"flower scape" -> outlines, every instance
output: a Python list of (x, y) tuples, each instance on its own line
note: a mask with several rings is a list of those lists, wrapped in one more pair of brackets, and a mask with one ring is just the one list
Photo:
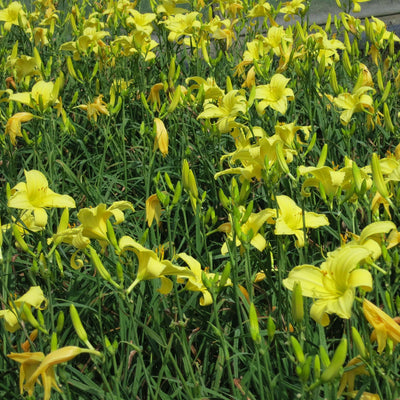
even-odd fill
[(0, 178), (1, 182), (0, 205), (0, 350), (0, 399), (84, 400), (167, 399), (283, 400), (290, 399), (400, 399), (399, 371), (400, 349), (400, 231), (400, 39), (379, 17), (358, 18), (369, 0), (336, 0), (337, 9), (322, 26), (313, 23), (309, 9), (317, 0), (268, 1), (240, 0), (65, 1), (39, 0), (32, 2), (0, 1)]

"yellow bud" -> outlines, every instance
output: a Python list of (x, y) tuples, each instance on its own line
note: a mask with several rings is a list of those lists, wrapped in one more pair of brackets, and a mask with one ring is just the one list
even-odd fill
[(297, 339), (293, 336), (290, 336), (291, 343), (292, 345), (293, 351), (297, 360), (300, 364), (303, 364), (305, 361), (305, 357), (301, 346)]
[(340, 93), (340, 89), (339, 88), (336, 74), (335, 67), (333, 64), (330, 71), (330, 84), (335, 94), (337, 95)]
[(88, 339), (87, 333), (83, 326), (78, 313), (74, 304), (70, 304), (70, 314), (73, 325), (76, 332), (81, 341), (84, 342), (87, 347), (91, 349), (94, 349), (92, 345), (90, 343)]
[(175, 90), (174, 93), (172, 100), (167, 110), (167, 113), (171, 113), (175, 110), (179, 103), (181, 99), (181, 87), (182, 86), (178, 85)]
[(162, 120), (158, 118), (154, 118), (154, 128), (156, 136), (155, 136), (153, 152), (154, 151), (158, 148), (164, 157), (168, 154), (168, 148), (169, 140), (168, 133), (164, 124)]
[(377, 78), (377, 80), (378, 86), (381, 91), (384, 91), (384, 87), (382, 73), (380, 68), (379, 68), (376, 74)]
[(324, 383), (333, 381), (338, 375), (345, 361), (347, 353), (347, 339), (343, 338), (337, 348), (328, 367), (324, 370), (321, 376), (321, 381)]
[(393, 133), (395, 129), (391, 118), (389, 109), (386, 102), (383, 106), (383, 111), (385, 123), (385, 125), (389, 131)]
[(249, 321), (250, 333), (253, 340), (256, 344), (260, 344), (261, 342), (261, 337), (259, 327), (257, 314), (256, 309), (253, 302), (250, 303), (249, 314)]
[(304, 308), (303, 301), (302, 290), (300, 282), (295, 282), (292, 293), (292, 298), (291, 296), (292, 304), (292, 315), (295, 322), (298, 323), (302, 322), (302, 321), (304, 317)]
[(316, 354), (314, 360), (314, 375), (316, 379), (320, 378), (321, 370), (321, 364), (320, 359), (318, 355), (319, 354)]
[(275, 334), (276, 328), (275, 322), (271, 316), (268, 317), (267, 325), (267, 329), (268, 339), (270, 343), (273, 339)]
[(373, 152), (372, 157), (371, 165), (373, 181), (379, 193), (386, 199), (388, 199), (389, 195), (389, 193), (385, 182), (382, 173), (379, 160), (377, 154)]
[(70, 56), (67, 56), (66, 60), (67, 64), (67, 68), (70, 75), (70, 76), (74, 78), (75, 80), (80, 81), (78, 78), (74, 68), (72, 60)]
[(353, 342), (357, 348), (358, 351), (361, 357), (363, 358), (367, 357), (368, 354), (366, 348), (364, 344), (361, 336), (355, 327), (353, 325), (352, 330), (352, 336)]
[(25, 303), (23, 305), (23, 319), (27, 320), (34, 328), (39, 329), (41, 328), (39, 323), (35, 317), (33, 315), (31, 309), (31, 307)]

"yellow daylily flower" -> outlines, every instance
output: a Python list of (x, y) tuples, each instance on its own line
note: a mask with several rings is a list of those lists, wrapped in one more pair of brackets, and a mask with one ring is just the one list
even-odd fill
[[(246, 222), (240, 224), (240, 229), (242, 234), (250, 236), (250, 244), (260, 251), (264, 250), (267, 244), (267, 242), (263, 235), (258, 232), (266, 221), (272, 222), (272, 218), (276, 216), (276, 210), (267, 208), (257, 213), (251, 213)], [(232, 223), (230, 222), (220, 227), (220, 230), (226, 232), (228, 236), (229, 240), (233, 240), (232, 227)], [(226, 241), (221, 248), (221, 253), (225, 255), (228, 251), (228, 247)], [(242, 215), (246, 212), (244, 206), (240, 206), (240, 211)], [(236, 246), (240, 246), (241, 242), (237, 235), (236, 238)]]
[(89, 120), (93, 119), (96, 123), (99, 115), (101, 114), (109, 116), (109, 112), (107, 108), (107, 103), (104, 102), (103, 99), (104, 96), (101, 93), (100, 95), (96, 97), (92, 103), (89, 103), (85, 105), (80, 105), (76, 107), (79, 108), (87, 112), (87, 116)]
[(127, 201), (118, 201), (113, 203), (110, 207), (106, 208), (106, 204), (102, 203), (93, 208), (84, 208), (79, 211), (77, 216), (83, 228), (82, 231), (82, 235), (87, 238), (98, 240), (102, 246), (106, 245), (108, 242), (107, 227), (107, 220), (113, 215), (118, 225), (124, 221), (124, 215), (123, 211), (130, 209), (131, 211), (135, 211), (132, 204)]
[(358, 268), (358, 265), (370, 257), (370, 251), (366, 248), (362, 246), (344, 246), (330, 253), (329, 252), (326, 261), (322, 263), (320, 267), (316, 267), (308, 264), (298, 266), (289, 272), (288, 278), (283, 280), (283, 284), (287, 289), (292, 290), (296, 282), (300, 283), (303, 296), (310, 297), (314, 299), (310, 312), (311, 317), (318, 323), (326, 327), (330, 322), (328, 314), (337, 314), (340, 318), (349, 319), (351, 315), (351, 310), (355, 296), (355, 288), (360, 287), (366, 291), (371, 291), (373, 283), (371, 273), (365, 269)]
[(279, 208), (278, 216), (275, 222), (275, 229), (274, 233), (277, 235), (295, 235), (297, 239), (297, 247), (303, 247), (305, 243), (305, 237), (304, 228), (317, 228), (322, 226), (329, 225), (329, 221), (325, 215), (319, 214), (312, 212), (304, 212), (290, 197), (283, 195), (275, 197)]
[(62, 392), (57, 383), (54, 366), (71, 360), (80, 354), (85, 353), (90, 353), (99, 356), (102, 354), (96, 350), (84, 349), (73, 346), (67, 346), (53, 351), (46, 356), (41, 352), (10, 353), (6, 356), (21, 364), (20, 371), (20, 390), (22, 395), (25, 389), (30, 397), (33, 395), (35, 384), (39, 383), (39, 377), (44, 390), (44, 400), (50, 400), (52, 387), (61, 393)]
[(347, 243), (347, 246), (355, 244), (364, 246), (371, 251), (371, 259), (374, 260), (378, 259), (381, 256), (382, 252), (381, 244), (384, 234), (393, 231), (397, 232), (397, 227), (393, 222), (389, 221), (376, 221), (368, 225), (361, 231), (360, 236), (355, 235), (351, 234), (354, 239), (350, 242)]
[(225, 133), (229, 132), (234, 128), (242, 125), (234, 120), (240, 113), (245, 114), (246, 112), (247, 102), (245, 96), (243, 96), (241, 91), (235, 90), (231, 90), (222, 98), (218, 105), (210, 103), (206, 103), (204, 107), (204, 111), (198, 115), (197, 119), (206, 119), (217, 118), (218, 120), (216, 124), (220, 133)]
[(202, 88), (204, 92), (204, 99), (207, 100), (212, 99), (216, 100), (224, 96), (224, 92), (217, 84), (214, 77), (208, 77), (207, 79), (197, 76), (193, 76), (195, 77), (190, 77), (186, 79), (186, 85), (192, 80), (196, 82), (196, 84), (191, 85), (189, 89), (190, 89), (192, 93), (194, 89), (198, 89)]
[(38, 107), (42, 112), (52, 105), (56, 103), (58, 98), (58, 94), (62, 83), (62, 78), (57, 78), (56, 83), (52, 82), (46, 82), (42, 80), (39, 81), (33, 85), (31, 92), (24, 92), (12, 94), (8, 97), (10, 101), (16, 101), (29, 106), (33, 108)]
[(5, 21), (4, 28), (6, 31), (10, 31), (12, 25), (20, 26), (23, 28), (27, 27), (28, 23), (25, 12), (21, 3), (16, 1), (10, 3), (8, 7), (0, 11), (0, 21)]
[(368, 321), (374, 328), (372, 339), (376, 339), (378, 343), (378, 353), (382, 353), (385, 348), (387, 339), (389, 338), (393, 341), (395, 345), (400, 342), (400, 325), (396, 321), (383, 311), (375, 305), (366, 299), (363, 299), (363, 312), (365, 317)]
[[(202, 297), (199, 302), (201, 306), (206, 306), (212, 304), (213, 301), (210, 293), (204, 285), (202, 278), (202, 274), (205, 273), (207, 277), (211, 280), (215, 279), (215, 274), (206, 272), (201, 269), (201, 264), (195, 259), (191, 256), (185, 253), (180, 253), (176, 256), (181, 259), (189, 266), (190, 270), (193, 274), (192, 276), (188, 276), (187, 279), (188, 279), (185, 286), (185, 290), (200, 292), (202, 293)], [(232, 286), (232, 281), (228, 278), (227, 283), (226, 281), (225, 286)]]
[(149, 197), (146, 201), (145, 208), (146, 206), (146, 220), (148, 224), (149, 228), (151, 226), (154, 219), (155, 219), (157, 224), (161, 223), (160, 222), (160, 218), (162, 210), (160, 201), (157, 195), (158, 194), (154, 194), (150, 196)]
[(172, 281), (164, 275), (173, 275), (187, 277), (193, 275), (191, 271), (187, 268), (176, 266), (171, 261), (160, 259), (155, 252), (144, 247), (129, 236), (123, 236), (118, 243), (122, 253), (128, 250), (133, 251), (136, 255), (138, 259), (138, 271), (134, 281), (127, 290), (128, 295), (138, 283), (144, 280), (157, 279), (157, 278), (161, 279), (161, 285), (159, 292), (163, 294), (168, 294), (172, 289)]
[[(288, 2), (283, 3), (284, 8), (283, 6), (279, 11), (279, 12), (285, 14), (284, 16), (284, 20), (289, 22), (291, 18), (301, 12), (305, 9), (304, 0), (293, 0)], [(360, 0), (363, 1), (369, 1), (367, 0)]]
[(158, 118), (154, 118), (154, 128), (156, 135), (155, 135), (153, 152), (154, 151), (158, 149), (159, 149), (163, 156), (165, 157), (168, 153), (168, 147), (169, 139), (167, 130), (162, 120)]
[(286, 87), (286, 86), (290, 79), (285, 77), (280, 74), (275, 74), (271, 79), (270, 83), (266, 85), (261, 85), (256, 87), (256, 91), (255, 98), (262, 100), (258, 103), (257, 110), (260, 114), (264, 114), (264, 109), (268, 106), (284, 115), (286, 113), (288, 106), (288, 100), (294, 100), (294, 94), (292, 89)]
[(173, 41), (177, 41), (182, 35), (186, 38), (190, 38), (197, 33), (201, 26), (201, 22), (197, 19), (201, 14), (197, 12), (188, 12), (190, 13), (178, 14), (173, 16), (169, 16), (165, 21), (161, 21), (161, 23), (164, 23), (166, 27), (169, 31), (168, 40), (172, 42)]
[(48, 187), (48, 182), (46, 178), (40, 171), (35, 170), (24, 171), (26, 182), (21, 182), (11, 189), (11, 196), (8, 201), (8, 207), (26, 210), (33, 210), (36, 225), (43, 228), (47, 222), (47, 214), (44, 208), (75, 208), (75, 202), (72, 197), (65, 195), (61, 195), (54, 192)]
[(14, 332), (19, 329), (20, 329), (19, 318), (25, 319), (24, 313), (22, 312), (22, 308), (25, 303), (29, 307), (34, 307), (34, 308), (42, 310), (46, 308), (48, 302), (43, 293), (42, 289), (38, 286), (33, 286), (22, 296), (14, 301), (10, 302), (10, 309), (0, 310), (0, 318), (4, 318), (5, 322), (5, 329), (10, 332)]
[(350, 121), (353, 114), (357, 112), (367, 112), (374, 113), (373, 101), (372, 97), (365, 92), (371, 91), (375, 92), (375, 90), (368, 86), (362, 86), (353, 93), (342, 93), (337, 97), (333, 99), (333, 103), (337, 106), (345, 110), (341, 113), (340, 118), (343, 125), (347, 125)]
[(21, 123), (30, 121), (34, 116), (34, 115), (28, 112), (18, 112), (8, 119), (5, 129), (5, 134), (7, 134), (10, 136), (10, 140), (12, 144), (12, 145), (16, 146), (16, 137), (23, 137), (21, 130)]
[(314, 187), (319, 188), (320, 183), (322, 185), (326, 195), (329, 197), (335, 196), (343, 187), (345, 183), (346, 173), (341, 170), (336, 170), (327, 166), (317, 167), (311, 167), (300, 166), (298, 169), (300, 175), (310, 174), (314, 176), (313, 178), (306, 178), (302, 186), (302, 194), (308, 196), (310, 195), (305, 189), (309, 187)]

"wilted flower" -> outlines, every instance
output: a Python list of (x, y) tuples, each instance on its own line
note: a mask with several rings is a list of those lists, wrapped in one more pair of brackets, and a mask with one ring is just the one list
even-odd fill
[(104, 102), (103, 99), (104, 96), (101, 93), (100, 95), (96, 97), (92, 103), (89, 103), (85, 105), (81, 105), (77, 106), (79, 108), (86, 111), (89, 120), (93, 119), (96, 123), (97, 121), (98, 115), (103, 114), (108, 116), (110, 115), (108, 110), (107, 109), (107, 103)]
[(10, 140), (13, 146), (17, 145), (16, 144), (16, 137), (23, 137), (21, 130), (21, 123), (30, 121), (34, 116), (34, 115), (28, 112), (18, 112), (8, 119), (5, 130), (5, 134), (7, 134), (10, 136)]

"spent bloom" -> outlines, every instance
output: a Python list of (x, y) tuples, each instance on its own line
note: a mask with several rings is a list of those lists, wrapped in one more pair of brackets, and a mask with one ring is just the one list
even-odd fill
[(92, 103), (89, 103), (85, 105), (81, 105), (77, 106), (79, 108), (87, 112), (87, 116), (89, 120), (93, 119), (96, 123), (99, 115), (101, 114), (109, 116), (110, 115), (108, 110), (107, 109), (107, 103), (104, 102), (103, 99), (104, 96), (101, 93), (100, 95), (96, 97)]
[(358, 267), (359, 264), (364, 262), (369, 259), (371, 253), (366, 247), (362, 246), (353, 245), (351, 246), (344, 246), (328, 254), (326, 261), (322, 263), (319, 268), (308, 264), (298, 266), (289, 272), (288, 278), (284, 279), (283, 284), (287, 289), (292, 290), (296, 282), (300, 283), (303, 295), (314, 299), (310, 312), (312, 318), (323, 326), (327, 326), (330, 322), (328, 314), (337, 314), (340, 318), (349, 319), (351, 315), (351, 311), (355, 295), (355, 288), (360, 287), (366, 291), (372, 291), (372, 276), (369, 271)]
[(101, 353), (95, 350), (83, 349), (73, 346), (68, 346), (52, 351), (46, 356), (41, 352), (10, 353), (7, 356), (11, 359), (21, 364), (20, 369), (20, 378), (19, 382), (21, 395), (26, 390), (29, 396), (33, 395), (36, 382), (39, 383), (44, 387), (44, 400), (50, 400), (51, 394), (51, 389), (53, 388), (60, 392), (62, 392), (58, 385), (56, 379), (55, 371), (54, 367), (59, 364), (69, 361), (82, 353), (92, 353), (100, 357)]
[(18, 112), (8, 119), (5, 129), (5, 134), (7, 134), (10, 136), (10, 140), (13, 146), (17, 145), (16, 144), (16, 137), (23, 137), (21, 130), (21, 123), (30, 121), (34, 116), (34, 115), (28, 112)]
[(400, 325), (391, 317), (375, 305), (366, 299), (363, 299), (363, 311), (364, 315), (370, 324), (374, 327), (374, 333), (370, 336), (378, 342), (378, 352), (382, 353), (385, 348), (387, 339), (390, 339), (396, 344), (400, 342)]
[(39, 171), (35, 170), (25, 171), (26, 182), (21, 182), (19, 183), (11, 189), (11, 195), (8, 201), (8, 207), (26, 210), (33, 210), (36, 225), (40, 227), (46, 225), (47, 221), (47, 214), (44, 208), (75, 208), (75, 202), (71, 196), (54, 193), (48, 186), (48, 182), (45, 176)]

